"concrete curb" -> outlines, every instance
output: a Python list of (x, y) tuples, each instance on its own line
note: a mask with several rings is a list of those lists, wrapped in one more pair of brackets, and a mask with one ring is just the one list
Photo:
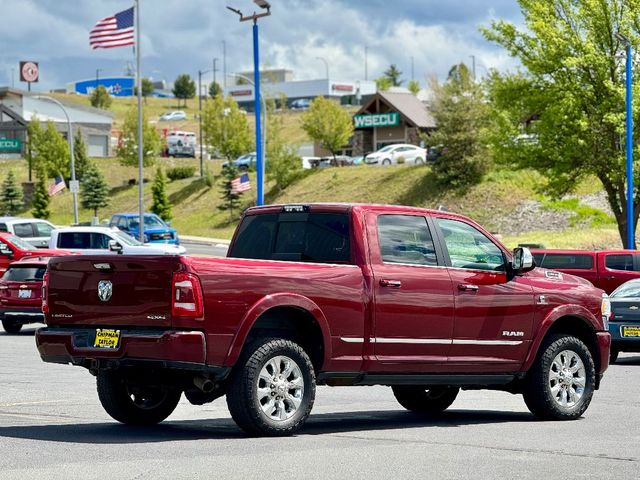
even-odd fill
[(210, 245), (215, 246), (228, 247), (230, 243), (230, 240), (205, 237), (194, 236), (186, 235), (179, 235), (181, 243), (191, 244)]

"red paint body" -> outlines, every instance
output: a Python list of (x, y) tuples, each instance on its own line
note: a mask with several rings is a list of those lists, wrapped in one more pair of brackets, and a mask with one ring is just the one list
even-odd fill
[[(17, 261), (23, 258), (33, 256), (50, 257), (55, 256), (68, 255), (72, 253), (72, 252), (66, 250), (50, 249), (40, 249), (32, 246), (25, 241), (14, 235), (9, 233), (0, 232), (0, 243), (6, 246), (10, 254), (0, 254), (0, 275), (5, 272), (8, 266), (12, 262)], [(28, 248), (21, 248), (21, 245)]]
[[(435, 266), (396, 264), (382, 262), (376, 220), (381, 213), (425, 217), (433, 229), (435, 218), (453, 219), (474, 227), (492, 241), (509, 261), (512, 255), (486, 231), (467, 218), (450, 213), (409, 207), (322, 204), (309, 206), (311, 212), (336, 212), (350, 215), (351, 264), (330, 264), (232, 258), (223, 259), (163, 256), (88, 256), (53, 259), (49, 267), (47, 328), (37, 332), (37, 346), (45, 361), (80, 363), (80, 359), (160, 359), (206, 366), (230, 367), (235, 364), (256, 321), (275, 308), (291, 309), (313, 318), (320, 334), (323, 351), (320, 372), (395, 373), (519, 374), (528, 370), (547, 331), (560, 319), (572, 318), (592, 334), (594, 360), (600, 375), (608, 366), (610, 337), (602, 323), (600, 311), (602, 291), (579, 277), (550, 275), (542, 268), (511, 278), (503, 272), (451, 267), (446, 264)], [(200, 318), (171, 317), (171, 275), (175, 272), (191, 272), (199, 278), (204, 295), (204, 313)], [(123, 339), (118, 350), (107, 351), (91, 347), (90, 334), (98, 327), (122, 329)], [(113, 297), (107, 302), (99, 300), (96, 289), (99, 279), (113, 281)], [(281, 212), (282, 206), (252, 208), (243, 217)], [(106, 261), (111, 267), (105, 271), (93, 266)], [(442, 240), (436, 237), (437, 249), (442, 248)]]
[[(593, 251), (571, 250), (546, 250), (531, 250), (538, 261), (542, 258), (542, 266), (545, 267), (551, 256), (569, 258), (577, 256), (587, 256), (591, 259), (589, 263), (584, 263), (572, 267), (561, 262), (556, 265), (547, 267), (565, 273), (578, 276), (587, 279), (595, 286), (610, 294), (619, 286), (631, 279), (640, 278), (640, 251), (634, 250), (615, 250)], [(621, 259), (616, 261), (613, 259)]]

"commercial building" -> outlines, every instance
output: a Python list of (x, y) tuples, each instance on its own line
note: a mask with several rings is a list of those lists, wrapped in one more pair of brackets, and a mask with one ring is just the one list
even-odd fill
[(66, 92), (72, 94), (91, 95), (97, 86), (103, 86), (111, 96), (120, 97), (130, 97), (134, 95), (135, 89), (135, 77), (125, 76), (114, 77), (96, 78), (71, 82), (66, 85)]
[(354, 116), (355, 133), (351, 141), (352, 155), (364, 155), (390, 144), (403, 143), (421, 145), (420, 134), (429, 132), (436, 128), (436, 124), (426, 105), (411, 93), (397, 92), (378, 92), (365, 102)]
[[(261, 92), (264, 97), (279, 99), (284, 96), (289, 107), (295, 100), (306, 99), (312, 99), (318, 97), (333, 98), (343, 104), (358, 105), (376, 93), (376, 84), (372, 81), (348, 81), (331, 78), (327, 78), (311, 80), (293, 80), (293, 73), (289, 70), (266, 70), (261, 72)], [(233, 80), (234, 84), (228, 81), (227, 86), (224, 90), (225, 96), (229, 95), (245, 109), (250, 111), (253, 109), (254, 93), (253, 85), (246, 83), (242, 80), (235, 77), (229, 76), (229, 80)], [(253, 72), (244, 72), (237, 74), (253, 79)]]
[[(24, 153), (24, 144), (26, 140), (26, 131), (28, 122), (35, 119), (41, 122), (51, 121), (59, 132), (66, 138), (67, 134), (67, 120), (60, 106), (33, 93), (6, 87), (0, 87), (0, 155), (7, 157), (21, 157)], [(110, 142), (113, 119), (114, 114), (102, 110), (61, 100), (74, 129), (74, 136), (78, 131), (82, 134), (87, 147), (89, 156), (96, 157), (105, 157), (110, 155)]]

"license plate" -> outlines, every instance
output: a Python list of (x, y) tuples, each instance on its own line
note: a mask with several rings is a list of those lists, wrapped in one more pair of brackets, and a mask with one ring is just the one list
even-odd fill
[(622, 337), (640, 337), (640, 326), (622, 326)]
[(120, 336), (120, 330), (106, 329), (97, 329), (94, 343), (94, 347), (101, 348), (114, 349), (118, 347)]
[(28, 289), (22, 289), (18, 291), (18, 298), (31, 298), (32, 296), (32, 290)]

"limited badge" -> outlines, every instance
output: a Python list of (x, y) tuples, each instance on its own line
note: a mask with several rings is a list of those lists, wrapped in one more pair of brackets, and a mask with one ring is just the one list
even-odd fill
[(113, 289), (111, 281), (107, 280), (102, 280), (98, 282), (98, 296), (100, 300), (105, 302), (110, 300), (112, 296)]

